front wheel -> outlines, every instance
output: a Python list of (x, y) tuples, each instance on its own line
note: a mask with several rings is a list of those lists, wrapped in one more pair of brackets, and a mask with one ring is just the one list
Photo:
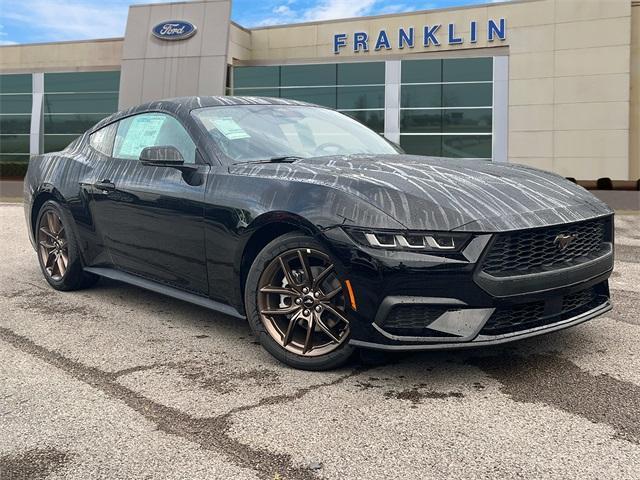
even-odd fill
[(321, 244), (312, 238), (300, 233), (291, 233), (273, 240), (258, 255), (251, 266), (245, 289), (245, 305), (251, 328), (263, 347), (279, 360), (293, 367), (308, 370), (325, 370), (335, 368), (346, 362), (353, 352), (353, 348), (348, 343), (350, 335), (350, 323), (346, 313), (347, 304), (342, 285), (335, 271), (334, 263)]

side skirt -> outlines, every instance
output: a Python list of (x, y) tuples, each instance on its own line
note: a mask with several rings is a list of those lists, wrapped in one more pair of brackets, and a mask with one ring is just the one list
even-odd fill
[(246, 318), (234, 308), (228, 305), (197, 295), (142, 278), (134, 275), (110, 268), (99, 268), (89, 267), (84, 269), (86, 272), (126, 283), (148, 290), (207, 308), (226, 315), (240, 319)]

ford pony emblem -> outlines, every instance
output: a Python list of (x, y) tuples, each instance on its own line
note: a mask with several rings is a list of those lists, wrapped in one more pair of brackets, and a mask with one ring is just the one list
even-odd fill
[(184, 21), (171, 20), (160, 23), (152, 29), (152, 34), (157, 38), (164, 40), (182, 40), (193, 36), (196, 32), (196, 27), (191, 23)]
[(557, 246), (560, 251), (564, 251), (576, 238), (576, 235), (560, 234), (555, 237), (554, 242)]

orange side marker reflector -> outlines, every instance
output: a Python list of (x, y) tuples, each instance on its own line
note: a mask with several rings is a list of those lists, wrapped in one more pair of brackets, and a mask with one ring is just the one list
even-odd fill
[(345, 282), (349, 296), (350, 303), (351, 307), (354, 311), (357, 311), (357, 307), (355, 297), (352, 286), (350, 280), (346, 279)]

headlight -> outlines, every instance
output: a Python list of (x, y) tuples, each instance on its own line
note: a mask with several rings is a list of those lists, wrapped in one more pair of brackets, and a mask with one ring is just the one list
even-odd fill
[(472, 235), (468, 233), (452, 232), (415, 232), (383, 230), (374, 230), (346, 227), (345, 230), (356, 242), (368, 247), (379, 248), (393, 250), (416, 251), (416, 252), (451, 253), (459, 252), (468, 242)]

